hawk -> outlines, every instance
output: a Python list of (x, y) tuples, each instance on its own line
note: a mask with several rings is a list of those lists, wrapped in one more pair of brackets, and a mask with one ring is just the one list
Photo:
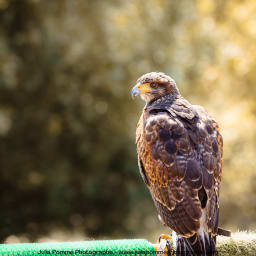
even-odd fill
[(216, 237), (218, 230), (219, 208), (219, 193), (222, 171), (223, 140), (216, 122), (203, 107), (190, 104), (180, 93), (175, 81), (164, 73), (156, 72), (151, 72), (140, 77), (131, 92), (132, 96), (140, 95), (146, 103), (138, 123), (136, 133), (136, 138), (139, 168), (141, 175), (151, 194), (161, 222), (171, 228), (174, 232), (177, 255), (215, 255), (216, 247)]

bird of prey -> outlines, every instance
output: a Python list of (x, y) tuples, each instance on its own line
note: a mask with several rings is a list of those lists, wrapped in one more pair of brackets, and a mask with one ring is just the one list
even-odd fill
[(219, 193), (222, 171), (223, 140), (216, 122), (203, 107), (190, 104), (180, 93), (175, 81), (166, 74), (159, 72), (151, 72), (140, 77), (131, 92), (132, 96), (140, 95), (146, 103), (137, 126), (136, 137), (139, 169), (142, 177), (150, 192), (158, 212), (160, 221), (172, 229), (175, 235), (176, 255), (216, 255), (216, 237), (218, 229), (219, 209)]

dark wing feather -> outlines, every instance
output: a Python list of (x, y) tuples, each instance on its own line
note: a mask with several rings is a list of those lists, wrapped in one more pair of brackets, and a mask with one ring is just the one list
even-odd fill
[(209, 231), (215, 235), (217, 234), (219, 217), (219, 192), (222, 173), (222, 169), (223, 141), (221, 134), (219, 133), (219, 129), (218, 125), (215, 120), (211, 118), (204, 108), (198, 106), (194, 106), (194, 108), (197, 112), (200, 118), (200, 122), (197, 124), (199, 133), (203, 134), (201, 143), (202, 147), (200, 151), (200, 155), (202, 159), (203, 175), (203, 188), (206, 190), (208, 202), (206, 206), (206, 220)]
[(139, 157), (138, 160), (138, 164), (141, 176), (142, 176), (143, 180), (148, 187), (149, 184), (145, 171), (142, 161)]
[[(209, 118), (206, 112), (201, 109), (194, 108), (186, 101), (180, 101), (173, 105), (168, 114), (166, 111), (148, 112), (144, 112), (138, 124), (137, 131), (137, 147), (141, 173), (145, 182), (148, 186), (160, 215), (165, 224), (180, 234), (188, 237), (197, 232), (200, 226), (200, 219), (202, 215), (202, 203), (199, 197), (198, 190), (205, 189), (209, 203), (206, 207), (209, 229), (215, 230), (217, 218), (218, 198), (218, 185), (215, 181), (220, 181), (221, 168), (222, 140), (218, 132), (217, 125), (213, 120)], [(175, 117), (170, 113), (175, 112)]]

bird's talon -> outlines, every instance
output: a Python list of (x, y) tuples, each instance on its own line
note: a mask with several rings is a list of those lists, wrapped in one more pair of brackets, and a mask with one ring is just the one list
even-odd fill
[(158, 256), (165, 256), (170, 255), (171, 247), (169, 241), (169, 239), (172, 237), (168, 235), (161, 235), (159, 238), (159, 240), (158, 245), (155, 246), (155, 250)]
[(164, 234), (161, 234), (158, 239), (158, 246), (156, 246), (156, 251), (158, 255), (169, 255), (170, 249), (170, 245), (169, 240), (172, 239), (172, 236)]
[(167, 240), (173, 239), (172, 238), (172, 236), (170, 235), (165, 234), (161, 234), (158, 239), (158, 243), (160, 243), (162, 239)]

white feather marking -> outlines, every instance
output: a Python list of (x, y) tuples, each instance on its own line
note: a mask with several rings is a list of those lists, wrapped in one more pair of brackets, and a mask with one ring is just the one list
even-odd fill
[(173, 243), (175, 247), (176, 249), (177, 247), (177, 239), (178, 239), (177, 235), (175, 231), (172, 231), (172, 237)]
[(158, 214), (158, 218), (160, 222), (164, 225), (166, 225), (163, 220), (161, 216)]

